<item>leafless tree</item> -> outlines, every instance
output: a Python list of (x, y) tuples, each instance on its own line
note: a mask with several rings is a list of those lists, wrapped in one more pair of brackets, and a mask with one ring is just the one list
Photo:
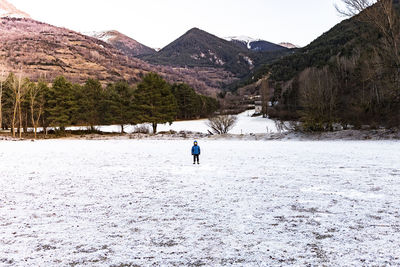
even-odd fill
[(298, 130), (298, 122), (296, 121), (285, 121), (287, 122), (280, 120), (274, 120), (275, 126), (278, 132), (281, 133), (286, 132), (290, 132)]
[(208, 127), (210, 127), (212, 132), (216, 134), (227, 134), (235, 125), (237, 121), (237, 117), (233, 115), (221, 115), (209, 119), (206, 123)]
[(23, 83), (22, 77), (22, 73), (20, 72), (17, 77), (14, 76), (11, 82), (14, 100), (14, 104), (12, 122), (12, 134), (14, 138), (16, 136), (15, 129), (18, 121), (18, 125), (17, 132), (19, 133), (19, 137), (22, 138), (22, 127), (23, 129), (22, 120), (22, 109), (21, 105), (25, 91), (25, 86)]
[(378, 47), (385, 56), (386, 54), (386, 66), (392, 69), (395, 68), (397, 73), (397, 80), (399, 80), (400, 70), (400, 21), (398, 13), (393, 3), (393, 0), (341, 0), (343, 4), (343, 7), (336, 6), (337, 11), (342, 15), (350, 17), (360, 14), (357, 18), (361, 21), (365, 22), (377, 29), (382, 36), (381, 40), (382, 45)]
[(43, 95), (42, 88), (39, 84), (36, 84), (32, 82), (27, 82), (27, 92), (29, 97), (29, 101), (31, 117), (32, 126), (34, 127), (34, 134), (35, 140), (37, 137), (37, 128), (39, 124), (44, 108), (44, 99)]
[(15, 139), (15, 130), (17, 117), (18, 105), (18, 85), (19, 87), (18, 79), (14, 76), (12, 76), (11, 85), (12, 90), (13, 94), (14, 101), (13, 110), (12, 123), (11, 127), (12, 135)]
[(135, 126), (134, 129), (134, 133), (148, 134), (150, 133), (150, 129), (148, 125), (137, 125), (139, 126)]
[(269, 85), (269, 77), (267, 76), (261, 80), (260, 87), (260, 91), (262, 103), (262, 114), (265, 119), (268, 115), (268, 111), (269, 95), (270, 90)]
[(358, 14), (362, 11), (374, 4), (377, 0), (341, 0), (342, 4), (343, 2), (343, 7), (338, 5), (339, 4), (335, 4), (336, 9), (340, 15), (347, 17), (351, 17), (354, 16)]
[(332, 124), (335, 120), (335, 112), (337, 108), (337, 82), (333, 73), (329, 72), (328, 67), (326, 67), (320, 70), (315, 68), (309, 68), (302, 72), (300, 76), (300, 97), (301, 103), (304, 109), (304, 114), (303, 118), (310, 129), (319, 130), (323, 130), (326, 128), (331, 128)]
[(2, 107), (3, 105), (2, 100), (3, 92), (4, 72), (4, 68), (1, 69), (0, 86), (0, 129), (4, 128), (3, 127), (3, 112)]

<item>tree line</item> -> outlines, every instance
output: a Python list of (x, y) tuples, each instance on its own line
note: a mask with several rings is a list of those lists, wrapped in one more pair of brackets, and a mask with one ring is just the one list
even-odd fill
[(13, 137), (22, 137), (22, 132), (28, 132), (28, 128), (32, 128), (36, 139), (39, 127), (46, 133), (50, 126), (60, 131), (65, 131), (67, 126), (83, 125), (87, 126), (93, 131), (97, 125), (121, 125), (121, 133), (124, 133), (124, 125), (130, 124), (134, 125), (144, 123), (150, 123), (155, 134), (157, 130), (157, 124), (164, 123), (171, 123), (176, 120), (183, 119), (191, 119), (210, 116), (220, 107), (216, 99), (198, 94), (189, 85), (182, 83), (170, 84), (159, 75), (155, 73), (150, 73), (144, 76), (142, 81), (134, 87), (130, 86), (126, 81), (120, 81), (103, 86), (98, 80), (88, 79), (84, 85), (72, 83), (63, 76), (56, 77), (51, 83), (41, 80), (34, 82), (10, 72), (6, 79), (0, 79), (0, 128), (11, 131)]

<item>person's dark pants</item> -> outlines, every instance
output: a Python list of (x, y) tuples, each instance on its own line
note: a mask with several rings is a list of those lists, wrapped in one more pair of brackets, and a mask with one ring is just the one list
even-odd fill
[(194, 163), (196, 163), (196, 159), (198, 164), (199, 162), (199, 155), (193, 155), (194, 159)]

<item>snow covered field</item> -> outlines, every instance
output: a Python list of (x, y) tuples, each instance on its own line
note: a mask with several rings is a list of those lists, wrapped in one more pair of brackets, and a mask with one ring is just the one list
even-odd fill
[[(236, 124), (233, 128), (229, 133), (234, 134), (253, 134), (264, 133), (277, 132), (276, 126), (273, 120), (260, 117), (251, 117), (252, 114), (254, 114), (254, 110), (250, 111), (247, 111), (237, 115), (238, 120)], [(207, 120), (197, 120), (193, 121), (187, 121), (175, 122), (171, 125), (167, 124), (161, 125), (158, 130), (161, 131), (166, 131), (173, 130), (178, 132), (181, 131), (191, 131), (204, 133), (208, 132), (209, 128), (206, 124)]]
[(400, 266), (400, 169), (400, 142), (381, 141), (377, 142), (350, 141), (316, 142), (280, 141), (276, 142), (236, 141), (199, 141), (203, 152), (200, 166), (192, 165), (190, 153), (191, 141), (119, 140), (99, 141), (53, 140), (33, 142), (0, 142), (0, 266), (266, 266)]
[[(250, 117), (256, 111), (250, 110), (237, 115), (238, 120), (236, 124), (233, 128), (229, 133), (234, 134), (255, 134), (270, 133), (274, 133), (278, 132), (274, 121), (273, 120), (260, 117)], [(206, 125), (207, 119), (200, 119), (202, 120), (179, 121), (175, 122), (171, 125), (167, 124), (159, 124), (157, 130), (159, 132), (165, 131), (164, 132), (172, 130), (178, 132), (183, 131), (187, 131), (203, 133), (207, 133), (210, 128)], [(104, 132), (120, 132), (122, 128), (118, 125), (114, 125), (110, 126), (104, 126), (96, 127), (100, 130)], [(128, 133), (132, 133), (136, 127), (132, 125), (124, 125), (124, 131)], [(83, 130), (88, 127), (70, 127), (67, 129), (74, 130)], [(149, 129), (152, 129), (149, 125)]]

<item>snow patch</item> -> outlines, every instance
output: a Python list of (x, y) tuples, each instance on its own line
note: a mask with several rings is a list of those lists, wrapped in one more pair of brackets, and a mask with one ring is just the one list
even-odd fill
[(247, 62), (252, 70), (253, 67), (254, 69), (254, 64), (253, 60), (249, 57), (247, 56), (243, 56), (243, 57)]
[(255, 42), (257, 41), (261, 41), (261, 39), (256, 39), (251, 37), (245, 36), (232, 36), (230, 37), (225, 37), (224, 39), (228, 41), (234, 41), (232, 40), (241, 41), (247, 43)]
[(261, 41), (261, 39), (256, 39), (246, 36), (232, 36), (230, 37), (225, 37), (224, 39), (228, 41), (238, 41), (243, 43), (248, 47), (246, 48), (251, 49), (251, 43), (259, 41)]
[(92, 31), (88, 32), (82, 32), (82, 34), (98, 39), (103, 41), (107, 43), (113, 38), (115, 38), (115, 34), (110, 31)]

